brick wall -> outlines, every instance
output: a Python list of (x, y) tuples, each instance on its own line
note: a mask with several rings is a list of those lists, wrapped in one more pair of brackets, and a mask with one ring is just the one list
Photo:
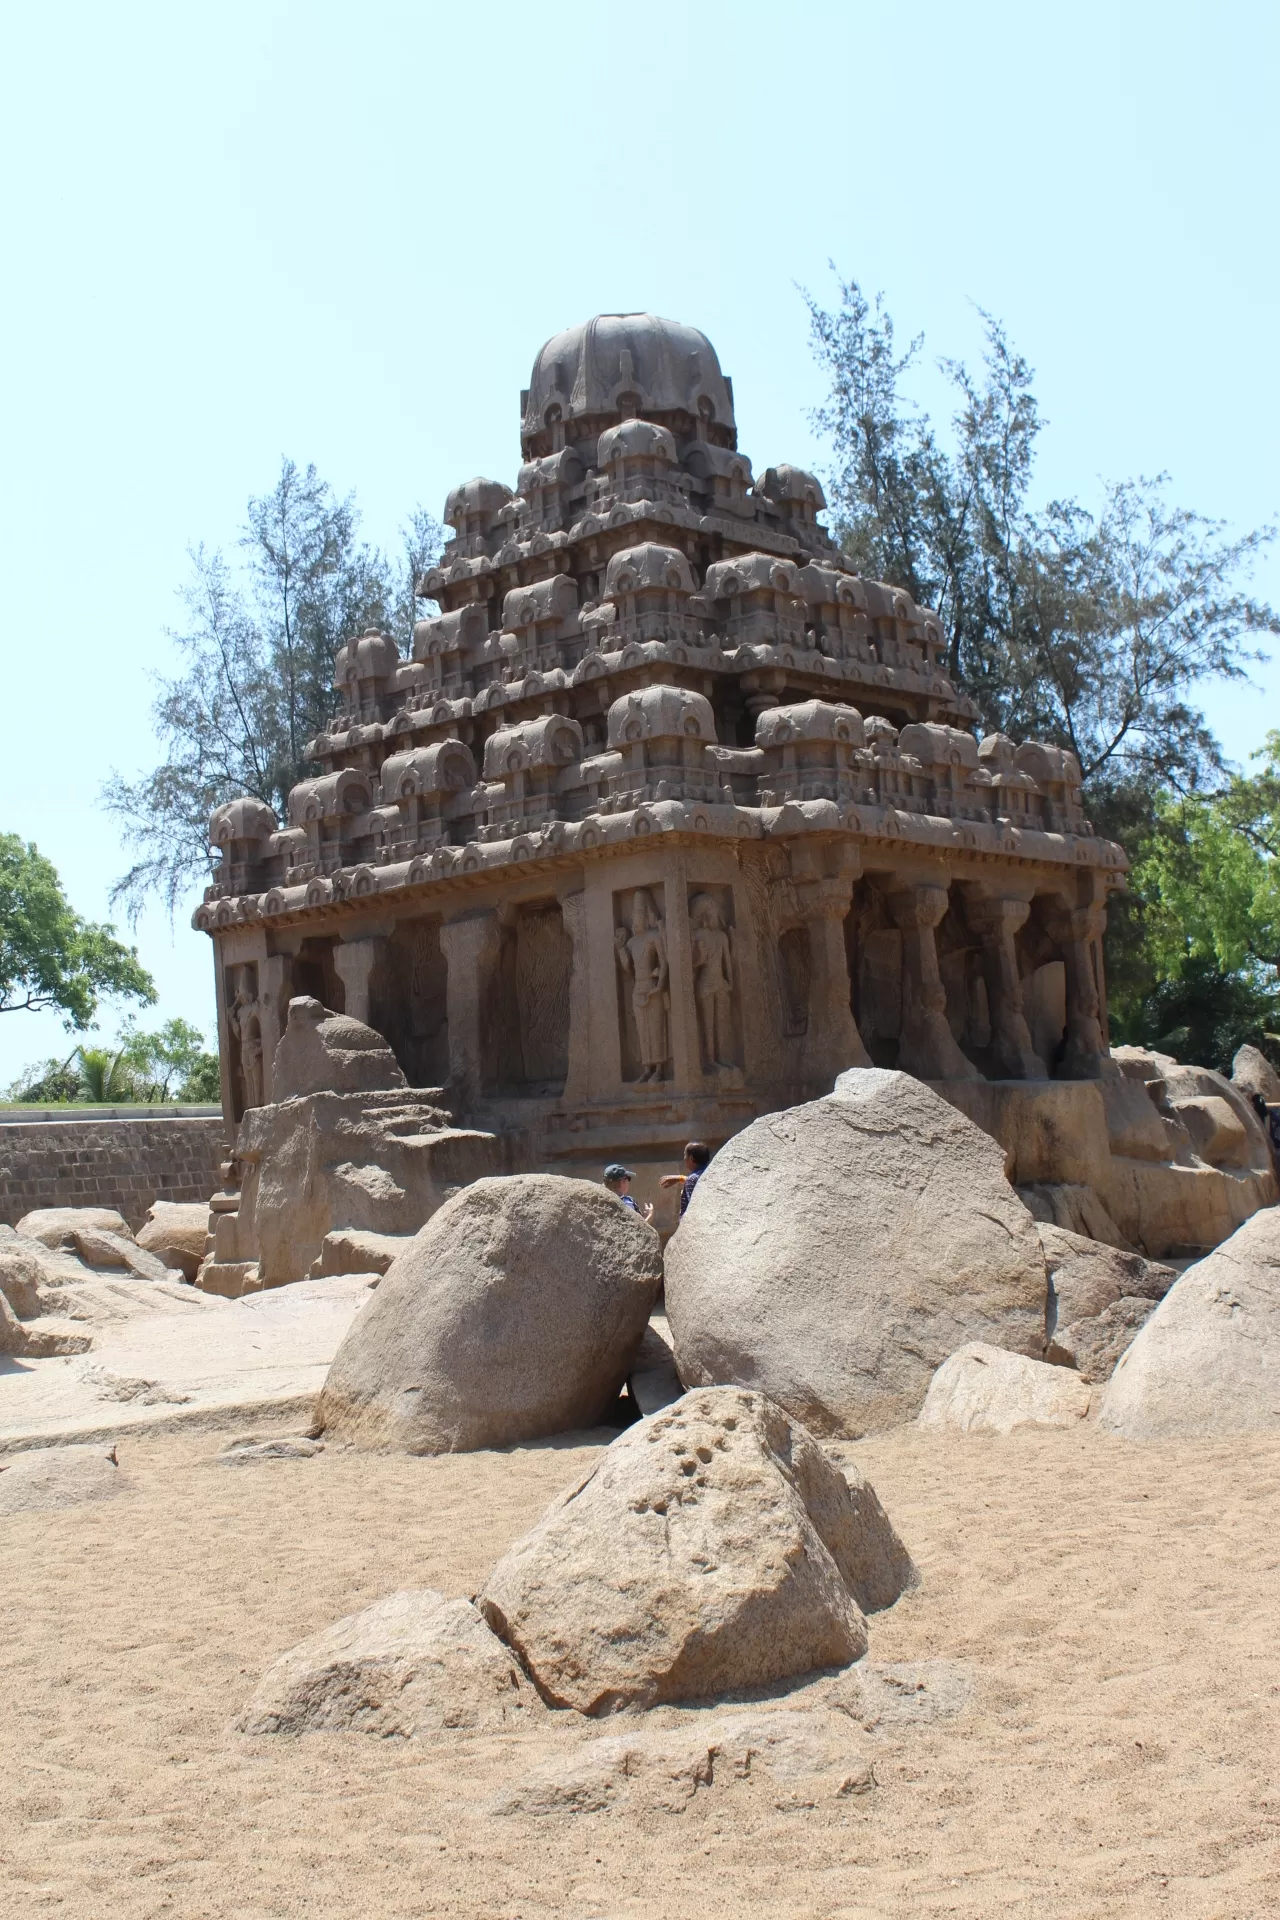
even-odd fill
[(225, 1157), (223, 1120), (216, 1117), (181, 1117), (0, 1122), (0, 1221), (13, 1226), (30, 1209), (54, 1206), (104, 1206), (116, 1208), (136, 1231), (154, 1200), (205, 1201), (221, 1184), (218, 1165)]

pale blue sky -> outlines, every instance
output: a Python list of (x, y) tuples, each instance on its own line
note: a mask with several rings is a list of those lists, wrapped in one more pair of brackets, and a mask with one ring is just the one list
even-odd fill
[[(1280, 508), (1276, 231), (1278, 12), (1265, 4), (885, 5), (520, 5), (296, 4), (124, 4), (8, 8), (2, 29), (3, 303), (4, 756), (0, 757), (0, 827), (34, 839), (59, 866), (75, 906), (97, 918), (125, 858), (96, 798), (104, 775), (150, 765), (148, 672), (164, 668), (188, 542), (232, 542), (247, 494), (270, 486), (284, 451), (358, 494), (369, 535), (388, 544), (415, 501), (439, 513), (448, 486), (479, 471), (511, 482), (518, 462), (518, 395), (544, 337), (598, 310), (649, 308), (703, 328), (734, 380), (742, 446), (756, 463), (821, 461), (806, 419), (820, 393), (796, 282), (825, 291), (828, 259), (887, 295), (904, 334), (923, 328), (932, 353), (975, 353), (975, 301), (1001, 316), (1036, 368), (1044, 413), (1041, 486), (1096, 499), (1100, 478), (1169, 469), (1178, 499), (1245, 528)], [(212, 1022), (208, 941), (155, 912), (136, 935), (161, 988), (161, 1012)], [(1251, 692), (1210, 695), (1209, 712), (1238, 760), (1280, 721), (1280, 668), (1270, 666)], [(0, 1086), (28, 1060), (71, 1047), (55, 1018), (0, 1018)], [(1280, 600), (1280, 561), (1270, 560), (1254, 584)]]

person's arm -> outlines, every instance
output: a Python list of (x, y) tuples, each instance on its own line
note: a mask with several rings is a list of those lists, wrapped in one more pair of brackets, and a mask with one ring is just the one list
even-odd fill
[(682, 1172), (661, 1177), (660, 1185), (663, 1189), (678, 1185), (682, 1187), (686, 1176)]

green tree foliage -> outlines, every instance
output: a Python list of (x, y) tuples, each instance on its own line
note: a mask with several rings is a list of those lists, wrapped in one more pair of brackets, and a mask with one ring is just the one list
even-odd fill
[(156, 996), (151, 977), (139, 963), (136, 952), (116, 939), (113, 926), (88, 922), (74, 912), (65, 897), (56, 869), (35, 847), (12, 833), (0, 835), (0, 1011), (59, 1009), (68, 1029), (84, 1030), (91, 1024), (103, 996), (153, 1003)]
[(832, 312), (808, 297), (813, 348), (830, 381), (829, 398), (816, 417), (832, 446), (831, 496), (836, 536), (862, 571), (905, 588), (943, 620), (950, 677), (978, 703), (983, 729), (1068, 745), (1077, 755), (1095, 811), (1104, 812), (1117, 788), (1194, 787), (1220, 772), (1221, 752), (1193, 699), (1198, 683), (1244, 676), (1252, 634), (1280, 631), (1278, 615), (1243, 591), (1242, 580), (1273, 529), (1228, 538), (1221, 524), (1169, 503), (1164, 477), (1112, 483), (1096, 515), (1069, 498), (1037, 506), (1033, 486), (1041, 420), (1030, 367), (997, 321), (984, 313), (985, 353), (979, 376), (955, 359), (938, 363), (957, 398), (949, 433), (943, 434), (904, 389), (923, 344), (919, 336), (900, 351), (890, 314), (849, 280)]
[(950, 677), (977, 702), (982, 729), (1069, 746), (1079, 759), (1096, 829), (1123, 842), (1135, 864), (1129, 892), (1112, 900), (1107, 939), (1108, 980), (1115, 1037), (1149, 1041), (1182, 1033), (1183, 1058), (1222, 1060), (1231, 1035), (1254, 1040), (1275, 1022), (1263, 957), (1274, 930), (1274, 878), (1266, 878), (1258, 783), (1232, 781), (1195, 696), (1205, 681), (1241, 679), (1258, 653), (1252, 641), (1280, 631), (1276, 611), (1245, 591), (1251, 564), (1276, 535), (1273, 527), (1232, 538), (1221, 524), (1171, 502), (1165, 477), (1107, 485), (1098, 511), (1036, 491), (1036, 457), (1043, 428), (1031, 368), (997, 320), (983, 314), (985, 348), (980, 373), (953, 359), (937, 363), (956, 398), (953, 418), (941, 430), (907, 390), (922, 353), (922, 337), (900, 348), (889, 311), (849, 280), (830, 311), (808, 296), (813, 349), (829, 380), (828, 399), (816, 416), (833, 449), (829, 486), (836, 537), (861, 571), (903, 587), (942, 618)]
[(63, 1062), (52, 1058), (27, 1068), (5, 1091), (6, 1101), (28, 1104), (51, 1105), (75, 1102), (82, 1097), (82, 1082), (75, 1053)]
[(169, 1101), (197, 1104), (211, 1104), (220, 1098), (220, 1074), (217, 1056), (206, 1051), (201, 1031), (189, 1023), (175, 1017), (153, 1032), (140, 1032), (133, 1021), (127, 1021), (116, 1046), (80, 1045), (66, 1061), (49, 1060), (29, 1069), (7, 1089), (7, 1099), (27, 1104), (84, 1103), (113, 1105), (134, 1103), (159, 1104)]
[(221, 1091), (218, 1058), (206, 1051), (202, 1032), (181, 1018), (172, 1018), (155, 1033), (140, 1032), (129, 1022), (122, 1037), (121, 1058), (134, 1090), (132, 1098), (154, 1104), (172, 1100), (195, 1103), (217, 1100)]
[(1227, 1068), (1236, 1048), (1248, 1040), (1280, 1063), (1280, 737), (1276, 731), (1256, 757), (1263, 764), (1256, 775), (1231, 777), (1216, 792), (1160, 793), (1148, 828), (1133, 839), (1132, 907), (1141, 927), (1141, 941), (1132, 948), (1135, 965), (1111, 985), (1113, 1028), (1121, 1038), (1158, 1044), (1180, 1056)]
[(400, 555), (392, 560), (361, 539), (354, 497), (338, 498), (314, 470), (285, 459), (272, 492), (249, 500), (237, 568), (221, 553), (198, 546), (191, 551), (191, 574), (181, 595), (186, 619), (171, 635), (181, 660), (177, 674), (159, 680), (152, 721), (163, 750), (163, 761), (139, 781), (112, 775), (103, 795), (136, 859), (112, 894), (135, 913), (149, 895), (160, 895), (170, 910), (211, 871), (206, 825), (214, 808), (241, 793), (255, 794), (282, 815), (288, 790), (310, 770), (304, 748), (334, 712), (333, 665), (340, 644), (371, 626), (391, 632), (406, 654), (411, 644), (415, 580), (440, 551), (440, 526), (420, 508), (409, 517)]
[(121, 1051), (83, 1045), (77, 1050), (76, 1061), (80, 1085), (79, 1099), (97, 1105), (132, 1103), (137, 1097), (133, 1077)]

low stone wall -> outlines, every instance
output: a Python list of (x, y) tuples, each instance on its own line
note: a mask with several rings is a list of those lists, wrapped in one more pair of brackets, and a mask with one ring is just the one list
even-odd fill
[(206, 1200), (221, 1184), (218, 1167), (225, 1157), (224, 1124), (220, 1115), (201, 1117), (92, 1118), (0, 1121), (0, 1222), (12, 1225), (33, 1208), (57, 1206), (107, 1206), (117, 1208), (136, 1230), (154, 1201), (196, 1202)]

